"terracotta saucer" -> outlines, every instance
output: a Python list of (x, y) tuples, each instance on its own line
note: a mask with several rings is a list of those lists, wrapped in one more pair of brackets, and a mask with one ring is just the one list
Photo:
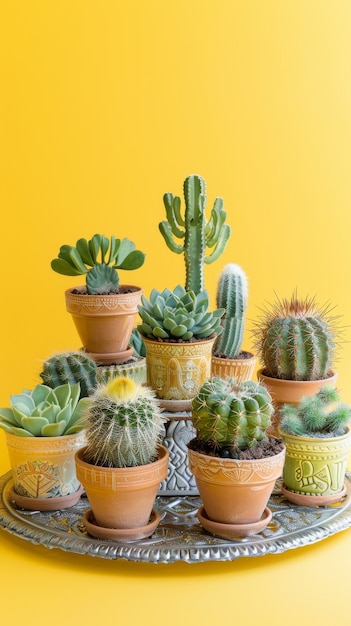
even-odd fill
[(231, 524), (216, 522), (207, 517), (204, 507), (202, 505), (197, 512), (197, 516), (200, 522), (201, 526), (213, 535), (223, 538), (236, 540), (253, 535), (255, 535), (263, 530), (269, 523), (272, 517), (272, 512), (267, 506), (260, 520), (256, 522), (244, 524)]
[(11, 504), (13, 504), (22, 509), (34, 511), (51, 511), (60, 510), (72, 507), (74, 505), (78, 502), (83, 492), (83, 488), (81, 485), (77, 491), (69, 495), (50, 498), (35, 498), (23, 496), (16, 493), (13, 487), (9, 490), (9, 500)]
[(146, 526), (128, 529), (119, 529), (107, 528), (97, 525), (91, 508), (83, 514), (83, 522), (89, 534), (96, 538), (103, 539), (110, 539), (121, 542), (131, 542), (151, 536), (157, 527), (160, 521), (160, 514), (152, 508), (152, 510), (149, 523)]
[(115, 364), (117, 365), (122, 364), (129, 360), (134, 354), (134, 349), (130, 344), (127, 349), (123, 352), (109, 353), (88, 353), (94, 360), (97, 364), (106, 365)]
[(311, 506), (309, 507), (318, 506), (327, 506), (338, 502), (345, 496), (347, 489), (344, 483), (342, 490), (336, 494), (329, 495), (323, 496), (317, 496), (306, 494), (302, 494), (296, 493), (287, 489), (283, 483), (281, 487), (281, 492), (284, 497), (288, 500), (294, 504), (301, 506)]

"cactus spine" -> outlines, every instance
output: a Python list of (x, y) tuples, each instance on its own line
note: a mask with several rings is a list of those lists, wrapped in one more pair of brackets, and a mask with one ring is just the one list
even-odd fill
[(217, 308), (225, 308), (225, 314), (221, 321), (223, 331), (217, 339), (214, 345), (214, 354), (220, 355), (224, 355), (228, 358), (234, 358), (238, 356), (241, 350), (244, 335), (245, 325), (245, 317), (247, 306), (247, 298), (248, 294), (247, 277), (241, 267), (235, 264), (229, 264), (224, 267), (218, 281), (216, 297)]
[(87, 355), (83, 352), (79, 351), (73, 351), (54, 354), (43, 363), (43, 369), (40, 376), (44, 384), (52, 388), (68, 383), (72, 385), (76, 383), (80, 383), (80, 398), (89, 396), (92, 391), (96, 386), (97, 382), (96, 373), (96, 363)]
[[(163, 198), (166, 211), (167, 221), (162, 221), (159, 225), (160, 231), (169, 249), (178, 254), (184, 254), (186, 273), (185, 290), (198, 293), (204, 290), (204, 263), (209, 264), (217, 260), (224, 250), (229, 239), (231, 232), (229, 225), (225, 224), (226, 214), (223, 208), (223, 198), (216, 198), (208, 223), (205, 216), (206, 202), (206, 188), (204, 179), (197, 175), (190, 175), (185, 179), (183, 187), (185, 203), (184, 217), (181, 213), (181, 198), (170, 193), (166, 193)], [(213, 250), (206, 256), (206, 248)], [(176, 239), (183, 240), (183, 243), (177, 243)]]
[(243, 450), (254, 446), (266, 437), (266, 430), (270, 424), (270, 419), (273, 413), (272, 399), (266, 388), (259, 384), (252, 381), (239, 383), (234, 379), (224, 379), (213, 377), (204, 383), (199, 392), (192, 402), (192, 421), (197, 433), (198, 438), (203, 441), (218, 444), (219, 446)]
[(164, 433), (164, 424), (165, 420), (153, 391), (149, 388), (145, 387), (126, 377), (119, 377), (104, 385), (99, 386), (90, 399), (90, 403), (87, 414), (87, 445), (84, 456), (84, 460), (95, 465), (106, 467), (127, 467), (143, 465), (154, 461), (157, 457), (157, 450)]
[(341, 398), (339, 392), (331, 387), (327, 386), (319, 390), (320, 391), (314, 396), (303, 398), (298, 405), (283, 405), (281, 412), (281, 430), (294, 435), (312, 437), (336, 437), (344, 434), (351, 419), (351, 407), (341, 402)]
[(255, 325), (254, 335), (255, 339), (255, 349), (260, 356), (264, 366), (264, 373), (268, 376), (281, 379), (292, 380), (318, 380), (327, 378), (331, 373), (336, 345), (335, 337), (336, 333), (335, 319), (330, 316), (328, 307), (319, 308), (314, 299), (299, 300), (295, 292), (290, 300), (278, 300), (270, 309), (266, 309), (263, 315)]

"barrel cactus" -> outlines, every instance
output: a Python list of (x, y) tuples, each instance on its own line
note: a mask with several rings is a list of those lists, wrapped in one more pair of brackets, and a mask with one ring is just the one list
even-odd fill
[(243, 341), (245, 326), (245, 317), (247, 306), (248, 287), (246, 274), (240, 266), (231, 263), (226, 265), (220, 274), (217, 286), (216, 299), (217, 308), (225, 309), (225, 313), (221, 320), (223, 331), (216, 340), (213, 351), (215, 355), (223, 355), (229, 358), (236, 358), (240, 353)]
[(54, 354), (44, 361), (42, 370), (40, 376), (44, 384), (52, 388), (68, 383), (73, 384), (80, 383), (80, 397), (85, 397), (89, 396), (97, 385), (97, 366), (94, 360), (82, 351), (72, 351)]
[[(213, 263), (223, 253), (231, 234), (230, 226), (225, 224), (226, 216), (223, 206), (223, 198), (216, 198), (211, 212), (209, 221), (206, 221), (206, 188), (204, 179), (197, 175), (190, 175), (185, 180), (183, 186), (185, 205), (184, 216), (181, 211), (181, 201), (179, 196), (175, 196), (171, 193), (166, 193), (163, 198), (166, 211), (167, 221), (162, 221), (159, 225), (160, 231), (169, 249), (178, 254), (184, 254), (186, 273), (185, 289), (197, 293), (204, 291), (204, 264)], [(211, 250), (209, 254), (205, 254), (207, 249)]]
[(155, 395), (151, 389), (142, 385), (127, 377), (119, 377), (112, 380), (105, 385), (100, 385), (91, 397), (87, 413), (87, 446), (84, 453), (84, 460), (89, 463), (104, 467), (129, 467), (143, 465), (156, 460), (158, 447), (164, 434), (164, 418)]
[(336, 317), (332, 317), (330, 307), (319, 307), (314, 298), (299, 299), (295, 291), (290, 300), (282, 299), (276, 301), (271, 307), (267, 307), (263, 310), (263, 314), (255, 324), (254, 331), (254, 347), (262, 362), (265, 375), (273, 378), (304, 381), (325, 379), (331, 376), (336, 346)]
[(293, 435), (309, 437), (335, 437), (344, 435), (351, 418), (351, 407), (341, 401), (341, 397), (338, 391), (334, 387), (326, 386), (318, 391), (318, 393), (314, 396), (302, 398), (299, 404), (295, 405), (284, 405), (281, 409), (281, 430)]
[(225, 379), (213, 377), (204, 383), (199, 392), (192, 402), (192, 422), (196, 430), (198, 439), (235, 451), (236, 449), (243, 450), (256, 446), (261, 441), (266, 438), (266, 431), (270, 423), (270, 419), (273, 413), (272, 398), (265, 387), (253, 381), (247, 381), (239, 383), (234, 379), (229, 378)]
[(218, 335), (222, 330), (220, 321), (225, 309), (218, 309), (212, 312), (208, 311), (209, 305), (209, 299), (207, 291), (203, 291), (197, 294), (193, 291), (187, 291), (179, 284), (173, 291), (167, 288), (161, 292), (155, 289), (151, 292), (149, 300), (142, 295), (141, 302), (138, 308), (142, 323), (136, 326), (141, 335), (148, 338), (161, 340), (186, 341), (193, 339), (207, 339), (214, 335)]

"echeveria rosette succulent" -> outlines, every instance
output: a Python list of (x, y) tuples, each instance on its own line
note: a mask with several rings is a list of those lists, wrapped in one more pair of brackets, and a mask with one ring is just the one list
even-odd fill
[(73, 434), (83, 429), (85, 425), (84, 413), (91, 400), (87, 398), (80, 399), (80, 387), (79, 383), (71, 385), (67, 383), (59, 386), (54, 389), (40, 383), (32, 390), (24, 390), (19, 394), (10, 395), (11, 408), (0, 408), (0, 428), (9, 433), (24, 437), (54, 437)]
[(166, 288), (161, 292), (156, 289), (152, 289), (149, 300), (142, 295), (141, 302), (138, 308), (142, 323), (136, 326), (141, 335), (150, 339), (190, 341), (192, 338), (202, 340), (207, 339), (214, 335), (219, 335), (222, 331), (220, 320), (224, 313), (224, 309), (218, 309), (212, 312), (208, 310), (209, 306), (209, 298), (206, 289), (197, 294), (193, 291), (187, 291), (179, 284), (173, 291)]
[(106, 294), (119, 289), (119, 277), (117, 269), (130, 270), (137, 269), (143, 265), (146, 254), (136, 249), (135, 243), (126, 238), (118, 240), (114, 235), (109, 238), (100, 234), (96, 234), (89, 240), (82, 238), (76, 242), (76, 246), (66, 245), (61, 246), (58, 257), (51, 261), (51, 266), (54, 271), (61, 274), (71, 276), (86, 275), (86, 287), (89, 295), (100, 294)]

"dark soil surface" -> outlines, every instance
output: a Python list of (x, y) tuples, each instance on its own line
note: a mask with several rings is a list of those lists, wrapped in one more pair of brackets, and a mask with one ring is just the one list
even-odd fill
[(205, 442), (197, 438), (190, 441), (188, 445), (189, 448), (197, 452), (211, 456), (223, 458), (229, 458), (243, 460), (253, 460), (273, 456), (281, 452), (284, 446), (282, 440), (271, 437), (267, 437), (255, 446), (244, 450), (240, 450), (234, 447), (227, 447), (211, 442)]
[(237, 359), (249, 359), (253, 357), (253, 354), (247, 351), (241, 351), (239, 354), (234, 357), (229, 357), (225, 354), (224, 353), (216, 352), (213, 353), (215, 357), (220, 358), (226, 359), (230, 358)]
[(119, 294), (132, 293), (136, 291), (138, 291), (139, 287), (131, 287), (128, 285), (121, 285), (119, 289), (115, 290), (111, 290), (110, 292), (101, 294), (88, 294), (87, 291), (86, 287), (79, 288), (73, 288), (71, 292), (72, 294), (79, 295), (115, 295)]

